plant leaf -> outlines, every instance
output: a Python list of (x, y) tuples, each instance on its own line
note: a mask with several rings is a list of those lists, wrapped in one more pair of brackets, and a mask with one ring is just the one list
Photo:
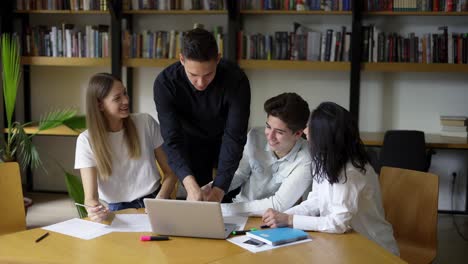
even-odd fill
[(17, 91), (20, 80), (21, 75), (20, 68), (20, 55), (18, 45), (18, 40), (16, 35), (11, 36), (10, 34), (4, 33), (1, 37), (0, 41), (1, 49), (2, 71), (4, 101), (6, 113), (8, 127), (11, 127), (15, 106)]
[[(84, 192), (82, 183), (79, 177), (69, 173), (68, 172), (64, 170), (66, 182), (67, 189), (70, 197), (75, 201), (73, 202), (84, 204)], [(81, 218), (82, 218), (87, 216), (87, 212), (84, 208), (76, 206), (76, 207)]]
[(75, 116), (65, 121), (64, 124), (65, 125), (72, 129), (76, 131), (80, 131), (80, 132), (86, 128), (86, 119), (84, 115), (78, 115), (80, 116)]
[(75, 116), (76, 112), (76, 110), (70, 109), (66, 109), (62, 110), (57, 110), (49, 112), (44, 115), (43, 114), (40, 118), (38, 132), (44, 130), (54, 128), (60, 125), (64, 124), (65, 121)]

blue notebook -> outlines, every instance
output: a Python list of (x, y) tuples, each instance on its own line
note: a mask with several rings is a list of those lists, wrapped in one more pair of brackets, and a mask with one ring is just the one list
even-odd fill
[(302, 230), (286, 227), (282, 228), (274, 228), (247, 232), (246, 235), (250, 237), (274, 246), (292, 242), (300, 240), (307, 239), (308, 238), (308, 234)]

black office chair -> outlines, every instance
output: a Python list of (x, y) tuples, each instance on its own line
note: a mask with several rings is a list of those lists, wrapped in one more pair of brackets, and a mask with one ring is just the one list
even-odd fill
[(435, 151), (426, 149), (424, 132), (412, 130), (390, 130), (385, 133), (383, 145), (379, 157), (379, 173), (381, 167), (386, 166), (413, 170), (427, 172), (430, 166), (431, 161), (431, 157), (434, 152)]

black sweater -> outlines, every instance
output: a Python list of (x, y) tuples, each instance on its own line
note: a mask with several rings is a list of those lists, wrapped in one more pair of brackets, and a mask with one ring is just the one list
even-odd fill
[(204, 91), (199, 91), (194, 88), (187, 77), (183, 65), (179, 62), (175, 63), (168, 67), (159, 74), (154, 83), (154, 99), (159, 118), (162, 135), (164, 139), (164, 149), (168, 157), (169, 164), (181, 181), (188, 175), (193, 175), (187, 160), (187, 140), (208, 144), (214, 144), (221, 141), (221, 147), (218, 162), (218, 169), (213, 185), (222, 189), (227, 192), (242, 155), (243, 149), (245, 144), (250, 110), (250, 88), (249, 81), (244, 72), (236, 65), (230, 62), (222, 60), (218, 64), (215, 77)]

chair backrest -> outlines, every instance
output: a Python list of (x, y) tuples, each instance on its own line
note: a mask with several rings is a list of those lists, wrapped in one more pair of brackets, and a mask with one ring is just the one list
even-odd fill
[(383, 145), (379, 157), (380, 167), (387, 166), (427, 172), (430, 164), (430, 153), (428, 157), (426, 149), (424, 132), (411, 130), (390, 130), (385, 133)]
[(2, 216), (0, 218), (0, 235), (24, 230), (26, 229), (26, 220), (25, 211), (21, 181), (21, 177), (18, 163), (14, 162), (8, 162), (6, 163), (0, 162), (0, 193), (3, 197), (0, 201), (0, 212), (2, 212)]
[(395, 237), (399, 245), (403, 243), (413, 245), (416, 247), (434, 250), (434, 257), (437, 247), (438, 194), (439, 181), (438, 176), (434, 174), (397, 168), (383, 167), (380, 174), (380, 184), (381, 188), (383, 205), (387, 221), (391, 223), (393, 227)]

